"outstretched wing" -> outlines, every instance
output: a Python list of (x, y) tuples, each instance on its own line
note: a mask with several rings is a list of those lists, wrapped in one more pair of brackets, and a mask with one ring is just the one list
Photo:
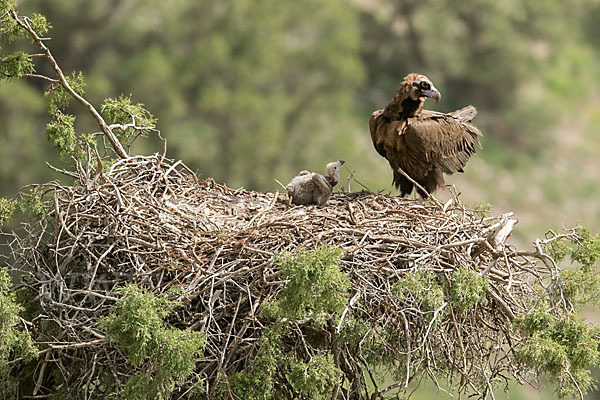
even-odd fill
[(448, 114), (424, 110), (420, 118), (407, 124), (403, 131), (408, 149), (417, 162), (423, 165), (433, 165), (447, 174), (461, 172), (471, 156), (475, 152), (477, 147), (481, 148), (479, 137), (481, 133), (477, 127), (471, 122), (476, 113), (476, 109), (472, 105)]

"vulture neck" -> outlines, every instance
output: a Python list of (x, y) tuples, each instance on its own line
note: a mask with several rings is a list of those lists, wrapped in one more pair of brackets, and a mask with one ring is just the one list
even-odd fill
[(327, 182), (331, 185), (332, 188), (336, 186), (339, 180), (339, 175), (335, 173), (334, 174), (330, 174), (330, 175), (326, 177)]
[(411, 84), (408, 82), (403, 82), (391, 101), (384, 110), (383, 115), (392, 120), (404, 120), (419, 116), (421, 113), (425, 98), (419, 98), (418, 100), (414, 100), (409, 96)]

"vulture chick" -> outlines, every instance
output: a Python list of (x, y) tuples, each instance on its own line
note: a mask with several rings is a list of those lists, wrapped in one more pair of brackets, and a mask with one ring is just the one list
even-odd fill
[[(393, 184), (400, 189), (402, 197), (411, 193), (414, 186), (412, 182), (399, 172), (400, 168), (429, 193), (445, 185), (443, 174), (462, 172), (471, 155), (476, 151), (476, 147), (482, 148), (478, 137), (482, 134), (472, 121), (478, 111), (471, 105), (450, 113), (445, 113), (423, 110), (423, 103), (428, 96), (439, 102), (441, 95), (427, 76), (411, 73), (405, 77), (398, 90), (385, 109), (373, 112), (369, 121), (371, 137), (375, 148), (379, 154), (388, 160), (393, 172)], [(425, 199), (426, 194), (417, 188), (419, 194)]]
[(312, 173), (306, 170), (302, 171), (286, 186), (286, 190), (293, 204), (300, 205), (316, 204), (321, 205), (325, 204), (331, 195), (333, 188), (339, 181), (339, 170), (345, 161), (340, 160), (326, 165), (327, 177), (317, 173)]

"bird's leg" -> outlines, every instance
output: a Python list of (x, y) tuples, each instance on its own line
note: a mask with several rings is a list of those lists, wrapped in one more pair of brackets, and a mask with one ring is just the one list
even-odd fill
[(430, 197), (430, 195), (424, 187), (412, 178), (402, 169), (398, 167), (397, 171), (405, 177), (411, 184), (411, 192), (413, 183), (416, 188), (418, 193), (422, 196), (426, 197)]

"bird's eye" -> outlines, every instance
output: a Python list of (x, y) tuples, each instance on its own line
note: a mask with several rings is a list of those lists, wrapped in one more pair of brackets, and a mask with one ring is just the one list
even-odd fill
[(431, 86), (429, 82), (425, 81), (422, 81), (420, 85), (421, 87), (421, 89), (425, 90), (429, 90)]

